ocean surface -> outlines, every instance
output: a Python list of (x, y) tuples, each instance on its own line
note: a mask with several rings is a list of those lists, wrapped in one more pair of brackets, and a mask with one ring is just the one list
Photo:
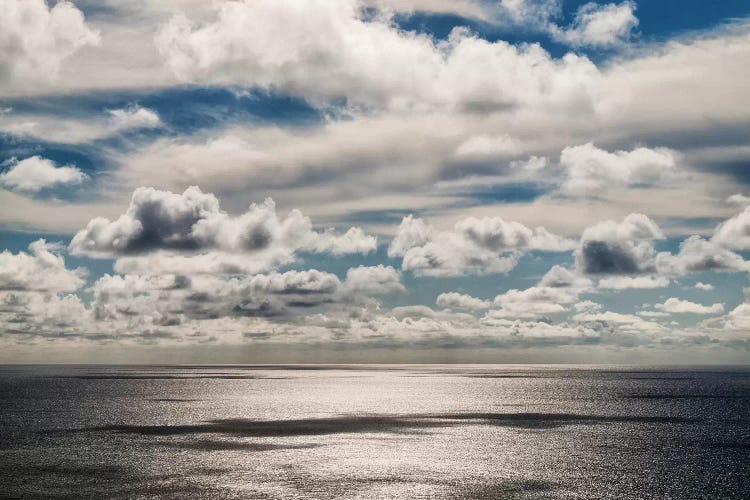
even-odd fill
[(448, 499), (541, 498), (750, 498), (750, 369), (737, 367), (665, 368), (515, 366), (396, 365), (385, 366), (0, 366), (0, 498), (335, 498), (444, 498)]

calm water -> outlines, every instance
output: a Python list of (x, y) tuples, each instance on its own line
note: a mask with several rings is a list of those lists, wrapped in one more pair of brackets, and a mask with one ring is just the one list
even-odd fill
[(750, 370), (738, 368), (586, 368), (522, 366), (158, 367), (34, 367), (0, 366), (0, 497), (137, 498), (141, 497), (210, 498), (750, 498)]

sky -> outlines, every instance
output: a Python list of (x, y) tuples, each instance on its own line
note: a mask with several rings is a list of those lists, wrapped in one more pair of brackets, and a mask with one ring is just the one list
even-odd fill
[(80, 0), (4, 0), (0, 14), (0, 362), (150, 363), (409, 362), (598, 363), (750, 363), (750, 98), (750, 3), (734, 0), (712, 3), (696, 0), (589, 2), (564, 0)]

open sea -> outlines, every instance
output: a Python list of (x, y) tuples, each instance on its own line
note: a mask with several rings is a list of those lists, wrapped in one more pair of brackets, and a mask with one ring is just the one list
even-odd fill
[(750, 498), (750, 369), (742, 367), (586, 367), (521, 365), (245, 366), (24, 366), (0, 365), (0, 498), (321, 498), (423, 498), (468, 499), (523, 498), (737, 498)]

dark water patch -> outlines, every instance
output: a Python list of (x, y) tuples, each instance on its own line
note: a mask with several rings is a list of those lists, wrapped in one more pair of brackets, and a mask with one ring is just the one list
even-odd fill
[(475, 421), (492, 425), (532, 429), (547, 429), (573, 425), (622, 423), (651, 424), (673, 424), (698, 422), (699, 420), (690, 418), (661, 416), (628, 416), (606, 415), (588, 415), (565, 413), (460, 413), (442, 415), (434, 418), (462, 421)]
[(549, 495), (554, 491), (559, 489), (559, 485), (549, 481), (535, 480), (531, 479), (529, 480), (513, 480), (499, 481), (491, 483), (482, 483), (465, 486), (457, 489), (449, 494), (447, 498), (454, 500), (480, 500), (513, 499), (526, 497), (530, 495), (546, 494)]
[(750, 394), (703, 394), (633, 394), (624, 396), (625, 398), (630, 399), (664, 400), (703, 399), (731, 399), (750, 400)]
[(149, 497), (170, 498), (240, 498), (237, 494), (229, 489), (220, 486), (218, 476), (231, 472), (231, 469), (202, 467), (185, 469), (182, 473), (166, 474), (139, 474), (129, 467), (119, 466), (31, 464), (15, 465), (4, 463), (0, 473), (0, 498), (64, 498), (68, 499), (93, 498), (145, 498)]
[(150, 401), (161, 402), (198, 402), (203, 401), (205, 400), (197, 399), (189, 399), (169, 398), (155, 398), (151, 399), (147, 399)]
[(663, 416), (608, 416), (559, 413), (457, 413), (451, 414), (394, 416), (372, 415), (286, 420), (221, 419), (194, 424), (156, 425), (131, 425), (123, 424), (77, 429), (61, 432), (110, 432), (139, 434), (146, 436), (163, 436), (205, 434), (219, 434), (249, 437), (279, 437), (361, 433), (419, 433), (430, 429), (454, 426), (483, 424), (497, 426), (531, 429), (550, 429), (573, 425), (624, 423), (647, 424), (673, 424), (698, 422), (698, 419)]
[(114, 425), (86, 428), (72, 431), (106, 431), (161, 436), (213, 433), (250, 437), (281, 437), (346, 433), (401, 433), (416, 432), (429, 428), (448, 427), (450, 423), (433, 419), (396, 417), (392, 416), (342, 416), (344, 417), (286, 420), (265, 420), (231, 419), (214, 420), (202, 423), (185, 425)]
[(206, 451), (210, 452), (217, 451), (240, 451), (259, 452), (283, 450), (297, 450), (315, 448), (323, 445), (314, 443), (294, 445), (289, 445), (265, 443), (242, 442), (218, 440), (207, 440), (183, 441), (159, 441), (154, 444), (165, 447), (185, 450)]

